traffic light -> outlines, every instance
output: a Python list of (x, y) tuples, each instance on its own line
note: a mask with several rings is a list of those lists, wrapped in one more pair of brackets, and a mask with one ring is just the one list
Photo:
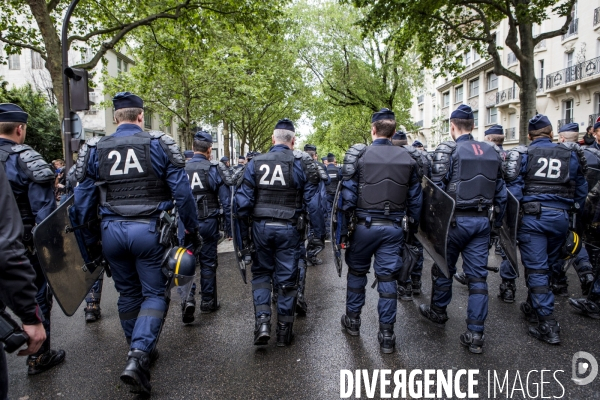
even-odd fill
[(88, 80), (88, 71), (80, 68), (71, 68), (69, 67), (65, 69), (64, 73), (68, 79), (70, 98), (70, 108), (72, 112), (89, 110), (90, 106)]

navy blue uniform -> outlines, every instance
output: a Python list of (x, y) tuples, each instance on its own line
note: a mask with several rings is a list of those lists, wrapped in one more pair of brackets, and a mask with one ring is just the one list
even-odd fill
[[(158, 218), (161, 211), (170, 210), (174, 207), (173, 198), (177, 201), (178, 212), (186, 230), (190, 232), (197, 230), (196, 208), (183, 166), (185, 162), (179, 153), (180, 161), (174, 161), (173, 154), (167, 154), (166, 146), (178, 153), (178, 148), (168, 136), (151, 136), (135, 124), (121, 124), (113, 135), (94, 142), (90, 142), (81, 149), (77, 167), (81, 167), (78, 177), (79, 184), (74, 190), (76, 224), (83, 224), (93, 219), (98, 211), (102, 218), (100, 232), (85, 230), (86, 244), (93, 245), (102, 239), (102, 251), (111, 269), (116, 288), (119, 293), (118, 310), (125, 336), (132, 349), (150, 352), (155, 346), (166, 307), (165, 292), (166, 276), (160, 271), (165, 249), (159, 242), (159, 229)], [(130, 196), (119, 195), (119, 191), (132, 192)]]
[[(459, 137), (455, 140), (457, 148), (451, 154), (446, 173), (437, 173), (435, 163), (445, 150), (441, 149), (445, 144), (439, 146), (434, 157), (433, 182), (456, 199), (455, 220), (448, 233), (447, 260), (450, 277), (444, 277), (435, 265), (432, 271), (433, 284), (431, 304), (438, 310), (445, 310), (452, 298), (452, 277), (456, 272), (456, 265), (459, 255), (462, 255), (463, 262), (462, 266), (467, 278), (469, 289), (469, 296), (467, 310), (467, 328), (474, 332), (483, 332), (488, 310), (487, 277), (488, 248), (491, 228), (488, 212), (489, 207), (497, 206), (500, 210), (494, 222), (496, 227), (501, 226), (506, 204), (506, 187), (502, 175), (500, 157), (490, 144), (474, 141), (470, 133)], [(489, 170), (477, 171), (479, 157), (489, 165)], [(462, 194), (461, 188), (465, 188)], [(493, 164), (496, 159), (497, 165)]]
[[(363, 165), (360, 159), (357, 166), (359, 171), (348, 177), (344, 176), (342, 183), (340, 197), (340, 216), (346, 220), (351, 212), (358, 220), (355, 231), (351, 234), (349, 248), (345, 254), (345, 261), (349, 268), (347, 279), (346, 313), (349, 317), (357, 320), (365, 303), (367, 278), (374, 257), (373, 268), (378, 281), (379, 300), (378, 304), (379, 322), (385, 325), (393, 325), (396, 319), (397, 303), (397, 278), (402, 266), (402, 250), (404, 243), (404, 237), (401, 221), (406, 214), (418, 223), (421, 214), (422, 190), (415, 163), (406, 152), (401, 169), (403, 177), (392, 177), (402, 182), (394, 181), (396, 186), (393, 193), (387, 193), (376, 187), (362, 189), (359, 184), (360, 177), (364, 168), (372, 169), (375, 175), (382, 173), (391, 164), (377, 165), (373, 161), (389, 146), (396, 148), (390, 140), (381, 138), (374, 141), (367, 151), (375, 153)], [(396, 198), (403, 197), (402, 204), (380, 209), (380, 199), (376, 200), (377, 206), (370, 206), (369, 195), (378, 192), (385, 197)], [(347, 225), (343, 221), (341, 226)]]
[[(568, 154), (563, 154), (566, 148), (544, 137), (536, 139), (531, 143), (526, 153), (521, 154), (520, 167), (517, 178), (510, 180), (507, 176), (507, 187), (520, 202), (524, 209), (528, 203), (539, 203), (541, 208), (539, 213), (525, 213), (518, 231), (518, 239), (522, 262), (525, 268), (527, 284), (529, 290), (528, 303), (532, 306), (538, 317), (552, 317), (554, 310), (554, 295), (550, 289), (550, 279), (551, 267), (557, 260), (560, 249), (565, 240), (569, 227), (569, 211), (576, 202), (582, 209), (588, 191), (586, 181), (576, 153), (570, 149)], [(534, 162), (530, 162), (532, 151), (539, 148), (557, 151), (555, 158), (541, 157), (536, 154)], [(552, 185), (555, 189), (551, 191), (543, 191), (543, 185)], [(541, 183), (527, 179), (528, 171), (530, 176), (537, 177)]]
[[(272, 147), (268, 153), (255, 157), (247, 164), (242, 185), (235, 192), (236, 213), (239, 219), (252, 219), (251, 229), (256, 251), (253, 255), (252, 278), (253, 297), (256, 317), (270, 317), (271, 313), (270, 303), (273, 280), (279, 287), (277, 310), (279, 322), (293, 322), (293, 313), (296, 297), (292, 289), (298, 284), (298, 262), (302, 255), (301, 246), (304, 234), (297, 229), (296, 222), (300, 215), (307, 211), (315, 237), (322, 239), (325, 235), (323, 211), (318, 179), (309, 179), (303, 159), (296, 156), (300, 154), (309, 155), (297, 151), (293, 153), (286, 145), (278, 144)], [(279, 170), (271, 160), (273, 153), (281, 153), (289, 160), (293, 157), (293, 166), (288, 170), (284, 163), (279, 162)], [(282, 195), (270, 197), (269, 193), (281, 190)], [(295, 204), (286, 206), (283, 197)], [(242, 235), (246, 240), (247, 236), (242, 231)], [(289, 290), (281, 290), (284, 286)], [(276, 202), (281, 202), (282, 208)]]
[(329, 235), (329, 231), (331, 222), (331, 215), (333, 204), (334, 199), (338, 184), (341, 178), (341, 172), (339, 168), (332, 162), (327, 165), (327, 173), (331, 181), (330, 185), (326, 189), (327, 209), (326, 224), (327, 232)]

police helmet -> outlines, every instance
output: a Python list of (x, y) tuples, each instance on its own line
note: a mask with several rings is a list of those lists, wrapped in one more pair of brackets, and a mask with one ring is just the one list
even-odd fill
[(196, 259), (191, 251), (184, 247), (177, 247), (170, 250), (170, 251), (164, 264), (163, 273), (168, 277), (172, 278), (172, 286), (183, 286), (190, 282), (194, 279), (196, 267)]
[(573, 258), (577, 256), (580, 251), (582, 246), (581, 239), (577, 233), (573, 231), (569, 231), (566, 239), (561, 248), (560, 253), (560, 258), (564, 260), (568, 260)]

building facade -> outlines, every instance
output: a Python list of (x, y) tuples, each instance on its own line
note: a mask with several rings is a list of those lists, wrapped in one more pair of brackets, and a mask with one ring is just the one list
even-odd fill
[[(573, 20), (566, 34), (542, 41), (534, 49), (537, 82), (537, 111), (549, 117), (556, 133), (563, 124), (574, 122), (578, 124), (582, 135), (600, 114), (600, 0), (578, 0), (573, 11)], [(510, 78), (494, 75), (492, 60), (487, 55), (481, 56), (473, 50), (460, 55), (466, 68), (459, 76), (433, 79), (434, 71), (427, 71), (423, 90), (415, 95), (411, 112), (413, 119), (419, 128), (410, 135), (413, 140), (418, 139), (425, 143), (428, 150), (434, 150), (439, 143), (449, 139), (449, 115), (459, 104), (469, 104), (474, 111), (475, 121), (474, 137), (482, 141), (485, 129), (494, 124), (501, 124), (506, 132), (505, 147), (510, 148), (518, 144), (520, 111), (519, 88)], [(496, 26), (496, 36), (504, 66), (514, 72), (519, 73), (517, 58), (504, 43), (508, 29), (508, 20), (503, 20)], [(560, 29), (566, 20), (549, 12), (550, 18), (534, 28), (534, 34)], [(449, 56), (453, 54), (450, 47)]]

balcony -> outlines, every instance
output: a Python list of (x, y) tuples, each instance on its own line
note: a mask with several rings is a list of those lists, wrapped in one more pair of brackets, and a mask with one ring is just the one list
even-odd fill
[(574, 119), (572, 118), (566, 118), (558, 121), (558, 128), (556, 129), (559, 129), (564, 125), (574, 122)]
[(559, 71), (546, 75), (546, 90), (554, 89), (555, 88), (590, 77), (600, 74), (600, 57), (596, 57), (596, 58), (579, 63)]
[(507, 56), (507, 65), (511, 65), (517, 63), (517, 59), (515, 54), (513, 52), (509, 52)]
[(417, 127), (422, 128), (423, 126), (423, 120), (419, 120), (421, 121), (417, 121), (415, 124)]
[(424, 102), (424, 95), (422, 94), (421, 96), (420, 94), (417, 98), (418, 104), (423, 104)]
[(519, 89), (516, 85), (515, 87), (509, 88), (497, 93), (496, 96), (496, 105), (498, 105), (509, 101), (512, 100), (518, 99), (518, 93)]
[(562, 41), (564, 41), (569, 38), (578, 34), (578, 20), (577, 18), (573, 20), (572, 20), (568, 28), (568, 32), (563, 35), (562, 36)]
[(594, 10), (593, 22), (593, 26), (600, 24), (600, 7), (599, 7)]
[(517, 137), (516, 128), (514, 127), (512, 128), (506, 128), (505, 131), (505, 140), (510, 141), (519, 139)]
[(543, 77), (541, 78), (537, 78), (537, 93), (543, 92), (544, 90), (544, 79)]
[(599, 116), (600, 118), (600, 113), (596, 113), (598, 114), (593, 114), (589, 115), (588, 124), (589, 126), (593, 126)]

